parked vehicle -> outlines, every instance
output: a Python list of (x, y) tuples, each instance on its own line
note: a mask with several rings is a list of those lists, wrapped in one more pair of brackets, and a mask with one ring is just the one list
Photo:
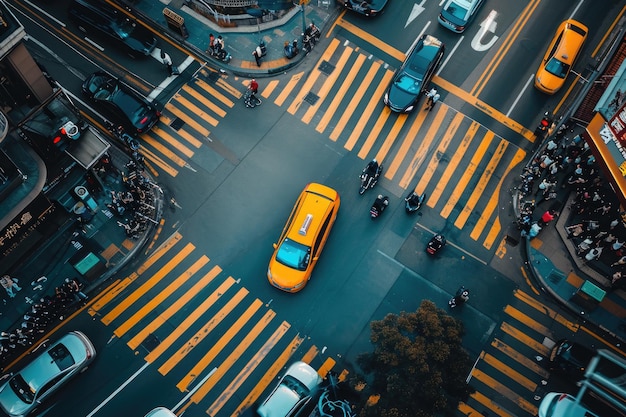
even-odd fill
[(444, 236), (440, 234), (435, 234), (430, 240), (427, 245), (426, 250), (426, 252), (430, 255), (436, 255), (438, 252), (444, 248), (447, 242)]
[(100, 0), (72, 0), (68, 9), (69, 17), (78, 27), (81, 31), (90, 36), (95, 35), (122, 47), (129, 56), (136, 57), (149, 57), (156, 46), (157, 41), (152, 32), (124, 13), (105, 2)]
[(125, 132), (135, 135), (149, 131), (159, 120), (160, 112), (148, 101), (129, 87), (110, 75), (102, 71), (98, 71), (89, 76), (82, 85), (83, 94), (94, 103), (114, 125), (121, 126)]

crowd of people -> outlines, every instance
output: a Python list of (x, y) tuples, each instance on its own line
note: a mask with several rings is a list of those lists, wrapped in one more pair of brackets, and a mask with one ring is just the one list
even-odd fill
[(564, 124), (548, 141), (522, 174), (522, 186), (519, 190), (520, 194), (518, 225), (523, 235), (532, 238), (538, 235), (542, 230), (560, 214), (553, 207), (537, 212), (536, 207), (542, 202), (558, 198), (558, 194), (569, 196), (570, 212), (566, 228), (568, 238), (572, 240), (576, 248), (576, 255), (589, 266), (605, 276), (611, 284), (609, 289), (626, 288), (626, 279), (621, 278), (626, 275), (626, 228), (624, 224), (626, 220), (626, 212), (621, 212), (619, 202), (614, 192), (597, 166), (595, 158), (586, 142), (578, 134), (570, 139), (565, 135), (569, 128)]

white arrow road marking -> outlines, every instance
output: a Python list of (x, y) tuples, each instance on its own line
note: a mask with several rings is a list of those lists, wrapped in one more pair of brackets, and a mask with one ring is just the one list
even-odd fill
[[(471, 41), (471, 46), (474, 50), (479, 51), (483, 51), (487, 50), (492, 47), (499, 37), (495, 35), (497, 24), (495, 20), (498, 14), (494, 9), (489, 14), (485, 20), (480, 23), (481, 28)], [(482, 40), (489, 31), (492, 34), (491, 39), (486, 43), (482, 43)]]
[(426, 0), (422, 0), (420, 4), (414, 4), (409, 16), (406, 22), (405, 27), (405, 28), (422, 13), (425, 9), (423, 6)]

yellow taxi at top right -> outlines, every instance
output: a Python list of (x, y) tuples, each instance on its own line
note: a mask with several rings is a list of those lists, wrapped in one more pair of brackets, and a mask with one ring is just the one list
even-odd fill
[(547, 94), (554, 94), (562, 87), (581, 50), (589, 29), (581, 23), (572, 19), (569, 19), (561, 23), (554, 36), (536, 74), (534, 84), (537, 89)]

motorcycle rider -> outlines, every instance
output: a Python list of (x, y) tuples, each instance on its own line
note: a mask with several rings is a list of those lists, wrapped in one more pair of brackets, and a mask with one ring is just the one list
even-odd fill
[(226, 51), (224, 49), (225, 46), (224, 41), (221, 35), (218, 35), (217, 39), (215, 39), (214, 44), (214, 48), (215, 54), (219, 59), (223, 59), (226, 55)]
[(469, 291), (463, 287), (461, 287), (457, 292), (457, 293), (454, 297), (449, 300), (449, 306), (452, 308), (456, 307), (457, 305), (462, 304), (468, 301), (469, 299)]
[(378, 175), (379, 169), (379, 165), (376, 159), (372, 159), (368, 164), (363, 171), (363, 173), (372, 177), (376, 177)]
[(379, 216), (385, 209), (389, 204), (389, 200), (388, 196), (384, 196), (381, 194), (379, 194), (373, 204), (371, 208), (370, 212), (372, 219), (373, 219)]
[(420, 196), (414, 192), (413, 191), (410, 195), (405, 198), (405, 200), (409, 205), (413, 207), (417, 207), (420, 203)]

